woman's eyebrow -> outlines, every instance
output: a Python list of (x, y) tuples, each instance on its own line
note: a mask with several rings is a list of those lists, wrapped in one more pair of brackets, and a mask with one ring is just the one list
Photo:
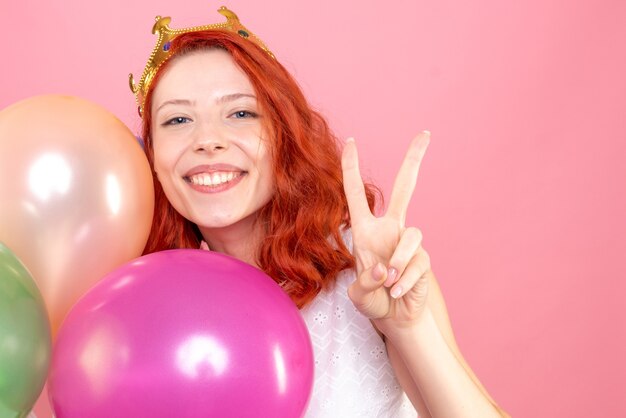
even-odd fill
[(172, 100), (167, 100), (160, 105), (157, 109), (155, 113), (159, 111), (162, 108), (167, 105), (186, 105), (191, 106), (195, 103), (191, 101), (186, 99), (170, 99)]
[(233, 101), (242, 98), (248, 97), (256, 100), (256, 96), (252, 94), (238, 93), (233, 93), (235, 94), (230, 94), (219, 97), (216, 99), (216, 103), (219, 104), (224, 104), (222, 103)]

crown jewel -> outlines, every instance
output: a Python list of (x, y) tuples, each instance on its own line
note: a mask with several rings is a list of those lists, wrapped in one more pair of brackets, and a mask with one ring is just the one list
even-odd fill
[(158, 36), (157, 42), (149, 58), (140, 80), (136, 84), (132, 72), (129, 76), (129, 85), (131, 90), (135, 95), (137, 103), (139, 107), (140, 114), (143, 114), (143, 109), (145, 98), (151, 83), (160, 66), (170, 58), (170, 45), (172, 40), (181, 34), (207, 30), (225, 30), (236, 33), (242, 37), (253, 42), (274, 58), (273, 54), (265, 45), (262, 41), (241, 24), (236, 14), (222, 5), (217, 11), (227, 18), (226, 22), (193, 27), (181, 29), (172, 29), (168, 26), (171, 21), (171, 17), (166, 17), (156, 16), (156, 22), (152, 29), (152, 33)]

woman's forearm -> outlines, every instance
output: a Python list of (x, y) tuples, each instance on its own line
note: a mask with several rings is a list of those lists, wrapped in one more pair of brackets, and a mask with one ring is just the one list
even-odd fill
[(426, 309), (418, 323), (410, 329), (386, 333), (386, 336), (397, 351), (419, 391), (430, 412), (433, 417), (499, 417), (506, 416), (489, 399), (476, 384), (446, 342), (435, 321), (429, 309)]

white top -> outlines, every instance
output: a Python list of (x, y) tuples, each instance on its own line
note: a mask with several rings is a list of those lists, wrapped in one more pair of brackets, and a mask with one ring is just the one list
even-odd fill
[[(312, 395), (305, 418), (344, 418), (360, 417), (395, 418), (416, 417), (417, 413), (397, 381), (387, 354), (385, 344), (374, 328), (369, 319), (364, 316), (354, 307), (347, 294), (347, 288), (356, 279), (355, 270), (343, 270), (337, 277), (335, 286), (328, 290), (320, 292), (312, 302), (301, 310), (312, 340), (315, 360), (315, 377)], [(351, 234), (348, 229), (342, 236), (348, 248), (352, 253), (352, 239)]]

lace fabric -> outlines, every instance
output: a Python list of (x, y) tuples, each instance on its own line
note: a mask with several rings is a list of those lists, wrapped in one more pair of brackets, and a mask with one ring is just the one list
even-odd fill
[[(335, 285), (331, 289), (322, 292), (307, 306), (301, 310), (313, 343), (315, 362), (315, 378), (312, 396), (305, 417), (310, 418), (363, 417), (397, 418), (416, 417), (417, 413), (396, 379), (383, 341), (369, 320), (354, 307), (347, 294), (348, 287), (356, 278), (354, 270), (345, 270), (338, 275)], [(343, 232), (343, 240), (352, 252), (352, 240), (350, 230)]]

